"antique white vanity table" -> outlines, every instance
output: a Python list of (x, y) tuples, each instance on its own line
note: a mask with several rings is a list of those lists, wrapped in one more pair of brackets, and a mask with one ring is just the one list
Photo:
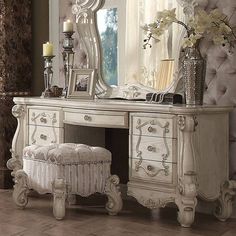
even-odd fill
[(75, 125), (129, 129), (129, 171), (128, 194), (136, 198), (139, 203), (151, 209), (164, 206), (170, 202), (175, 202), (179, 209), (178, 220), (182, 226), (189, 227), (193, 222), (198, 197), (208, 201), (218, 200), (219, 206), (214, 214), (221, 220), (225, 220), (230, 216), (232, 209), (232, 200), (234, 193), (235, 183), (228, 180), (228, 115), (231, 107), (205, 106), (193, 107), (165, 105), (160, 105), (141, 102), (110, 100), (79, 101), (63, 99), (19, 98), (13, 98), (16, 104), (13, 108), (13, 115), (18, 119), (18, 127), (15, 134), (12, 146), (12, 157), (8, 162), (8, 168), (13, 169), (13, 175), (22, 165), (22, 150), (26, 145), (35, 144), (41, 144), (60, 143), (64, 141), (65, 124), (71, 124)]
[[(97, 78), (96, 90), (97, 96), (104, 99), (89, 100), (91, 101), (54, 98), (13, 98), (16, 104), (13, 108), (13, 115), (18, 119), (18, 126), (12, 144), (12, 157), (7, 164), (8, 168), (13, 170), (13, 177), (17, 170), (22, 168), (22, 150), (26, 145), (60, 143), (65, 141), (65, 124), (96, 127), (129, 129), (129, 171), (128, 194), (136, 198), (139, 203), (151, 209), (162, 207), (171, 202), (175, 202), (179, 209), (178, 220), (182, 226), (189, 227), (193, 223), (197, 201), (197, 197), (209, 201), (218, 201), (218, 206), (214, 214), (221, 220), (226, 220), (232, 213), (232, 202), (236, 185), (235, 181), (229, 181), (229, 161), (228, 157), (229, 139), (229, 113), (232, 109), (231, 107), (171, 105), (149, 103), (142, 101), (116, 100), (110, 97), (121, 97), (127, 99), (140, 99), (149, 91), (156, 90), (145, 87), (130, 85), (109, 86), (102, 76), (102, 63), (100, 42), (96, 24), (96, 12), (109, 0), (81, 0), (74, 1), (73, 12), (76, 16), (77, 27), (87, 55), (87, 68), (97, 69)], [(129, 50), (125, 56), (127, 69), (125, 74), (135, 75), (134, 78), (142, 77), (139, 70), (140, 65), (133, 59), (139, 59), (138, 55), (133, 55)], [(194, 1), (177, 0), (184, 9), (185, 13), (190, 15), (193, 11)], [(179, 51), (180, 40), (175, 39), (172, 45), (177, 45), (176, 51)], [(139, 43), (141, 39), (136, 38), (130, 46), (135, 46), (135, 53), (137, 47), (134, 42)], [(146, 56), (140, 55), (142, 59), (146, 57), (146, 66), (150, 64)], [(126, 0), (137, 6), (138, 1)], [(173, 0), (174, 7), (179, 5)], [(163, 5), (170, 2), (163, 0)], [(143, 7), (147, 1), (144, 2), (139, 6)], [(176, 35), (182, 35), (178, 30)], [(177, 61), (178, 53), (175, 52)], [(154, 5), (158, 2), (152, 1)]]

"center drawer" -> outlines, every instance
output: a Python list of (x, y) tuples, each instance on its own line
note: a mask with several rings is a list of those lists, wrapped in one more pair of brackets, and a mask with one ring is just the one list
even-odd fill
[(112, 127), (123, 128), (128, 128), (128, 113), (126, 112), (118, 112), (106, 111), (86, 110), (81, 110), (78, 113), (78, 109), (65, 109), (64, 112), (64, 123), (81, 125), (90, 126), (104, 127), (109, 128), (109, 127), (114, 128)]

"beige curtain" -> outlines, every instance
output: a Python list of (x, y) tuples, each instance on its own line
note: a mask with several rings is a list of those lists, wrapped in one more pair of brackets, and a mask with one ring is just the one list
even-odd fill
[[(142, 25), (150, 23), (154, 21), (156, 17), (157, 11), (162, 11), (165, 9), (169, 9), (176, 8), (176, 14), (181, 20), (183, 17), (182, 9), (179, 5), (176, 0), (127, 0), (127, 11), (126, 46), (126, 56), (128, 63), (125, 76), (126, 80), (126, 83), (137, 82), (146, 86), (150, 86), (158, 90), (163, 89), (162, 85), (159, 89), (158, 85), (162, 84), (166, 84), (166, 82), (157, 81), (157, 79), (165, 79), (165, 73), (163, 73), (163, 66), (160, 61), (177, 57), (179, 49), (179, 36), (182, 28), (175, 24), (170, 27), (160, 39), (162, 40), (158, 43), (152, 43), (152, 48), (148, 48), (145, 50), (142, 48), (145, 35), (141, 27)], [(162, 67), (162, 76), (160, 76), (160, 67)], [(173, 67), (173, 61), (171, 61), (171, 67)]]

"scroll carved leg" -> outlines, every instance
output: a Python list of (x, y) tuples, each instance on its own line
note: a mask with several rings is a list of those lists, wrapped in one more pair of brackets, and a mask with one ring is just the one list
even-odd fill
[(180, 194), (176, 200), (176, 203), (179, 209), (178, 216), (178, 220), (182, 227), (190, 227), (194, 221), (195, 213), (195, 209), (197, 202), (197, 197), (196, 199), (197, 194), (195, 177), (195, 173), (193, 172), (194, 173), (189, 173), (185, 174), (183, 180), (181, 178), (180, 182), (179, 189)]
[(121, 210), (123, 206), (123, 202), (121, 197), (121, 193), (118, 186), (117, 186), (119, 183), (119, 177), (116, 175), (111, 175), (106, 181), (104, 193), (107, 195), (108, 199), (108, 201), (106, 205), (106, 208), (109, 213), (109, 215), (115, 215)]
[(17, 118), (18, 125), (12, 141), (12, 148), (11, 152), (12, 154), (12, 158), (8, 160), (7, 165), (8, 169), (13, 170), (11, 174), (14, 178), (16, 172), (21, 169), (22, 169), (22, 160), (21, 162), (22, 151), (24, 147), (24, 142), (21, 140), (24, 140), (24, 127), (23, 122), (24, 124), (24, 119), (26, 112), (26, 107), (21, 105), (16, 105), (12, 108), (12, 112), (13, 116)]
[(53, 211), (54, 217), (58, 220), (62, 220), (65, 216), (65, 209), (66, 191), (66, 184), (64, 179), (56, 179), (53, 183)]
[(28, 184), (28, 177), (26, 173), (22, 170), (17, 170), (15, 174), (15, 183), (13, 193), (13, 200), (18, 207), (23, 208), (27, 205), (28, 201), (28, 196), (27, 196), (29, 191)]
[(231, 216), (232, 212), (232, 206), (234, 195), (236, 195), (236, 181), (230, 180), (232, 181), (226, 181), (221, 187), (221, 194), (218, 200), (218, 206), (217, 206), (214, 214), (220, 221), (224, 221), (228, 219)]

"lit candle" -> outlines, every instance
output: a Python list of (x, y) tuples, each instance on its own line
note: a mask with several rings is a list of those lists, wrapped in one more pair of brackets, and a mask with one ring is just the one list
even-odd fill
[(73, 23), (69, 20), (65, 21), (63, 23), (63, 32), (73, 32)]
[(43, 45), (43, 56), (53, 56), (53, 44), (52, 44), (48, 42), (44, 44)]

